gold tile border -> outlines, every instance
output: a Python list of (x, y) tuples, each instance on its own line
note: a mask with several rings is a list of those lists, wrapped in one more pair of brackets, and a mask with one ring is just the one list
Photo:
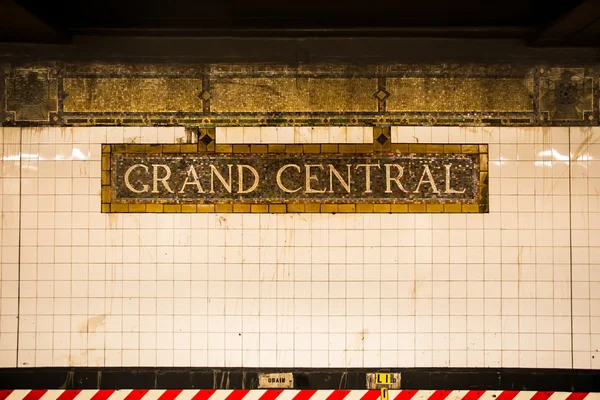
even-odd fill
[(210, 85), (211, 112), (218, 113), (281, 113), (292, 112), (296, 113), (309, 112), (341, 113), (346, 112), (378, 112), (377, 98), (373, 95), (378, 90), (378, 81), (376, 77), (356, 76), (315, 77), (291, 76), (234, 76), (226, 77), (212, 75)]
[[(386, 151), (372, 144), (258, 144), (246, 145), (214, 144), (214, 129), (207, 128), (201, 135), (209, 135), (213, 141), (207, 145), (202, 142), (187, 144), (102, 144), (101, 173), (101, 212), (106, 213), (333, 213), (487, 213), (489, 209), (488, 204), (488, 144), (448, 144), (444, 143), (406, 144), (390, 143)], [(148, 203), (130, 203), (114, 202), (112, 198), (111, 179), (111, 154), (175, 154), (179, 153), (194, 154), (222, 153), (227, 154), (316, 154), (370, 154), (375, 152), (390, 152), (401, 154), (478, 154), (479, 182), (478, 198), (475, 204), (441, 202), (371, 203), (360, 202), (350, 203), (320, 203), (303, 201), (286, 203), (261, 203), (255, 204), (227, 202), (218, 202), (207, 204), (192, 204), (180, 203), (172, 204), (164, 202)]]
[(92, 114), (103, 113), (179, 113), (184, 112), (191, 113), (202, 109), (202, 99), (200, 95), (203, 90), (202, 85), (203, 77), (162, 77), (156, 76), (116, 77), (88, 76), (86, 77), (66, 77), (62, 79), (63, 89), (68, 95), (63, 100), (63, 110), (66, 114), (71, 112)]
[(421, 112), (425, 113), (456, 112), (466, 112), (480, 110), (491, 113), (507, 113), (511, 112), (518, 113), (534, 112), (534, 102), (531, 95), (533, 80), (520, 77), (452, 77), (434, 78), (430, 76), (406, 76), (404, 77), (390, 77), (386, 79), (386, 90), (392, 94), (387, 101), (387, 110), (393, 112)]

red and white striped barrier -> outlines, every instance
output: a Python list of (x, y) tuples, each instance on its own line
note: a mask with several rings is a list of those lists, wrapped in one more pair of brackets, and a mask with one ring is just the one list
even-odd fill
[[(381, 394), (379, 390), (229, 390), (143, 390), (138, 389), (112, 390), (0, 390), (0, 400), (377, 400)], [(600, 400), (600, 393), (574, 392), (544, 392), (501, 390), (389, 390), (389, 400), (584, 400)]]
[[(380, 396), (380, 390), (151, 390), (127, 389), (125, 390), (0, 390), (0, 400), (377, 400)], [(575, 392), (497, 391), (473, 390), (389, 390), (389, 400), (584, 400), (600, 400), (600, 393)]]

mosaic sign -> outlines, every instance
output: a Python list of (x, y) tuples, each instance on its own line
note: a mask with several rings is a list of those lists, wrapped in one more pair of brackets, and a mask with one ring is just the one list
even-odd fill
[(274, 155), (263, 157), (248, 155), (169, 155), (157, 156), (116, 154), (112, 159), (114, 201), (209, 202), (223, 201), (250, 202), (272, 201), (277, 202), (301, 201), (343, 203), (361, 201), (383, 202), (396, 201), (476, 201), (478, 170), (476, 157), (472, 155), (381, 155), (373, 156), (323, 155), (289, 156)]
[[(215, 152), (181, 151), (173, 153), (161, 151), (160, 145), (105, 145), (103, 168), (103, 211), (108, 212), (236, 212), (487, 212), (487, 194), (485, 182), (487, 175), (487, 145), (439, 145), (430, 148), (439, 152), (429, 152), (426, 146), (418, 148), (424, 152), (411, 152), (408, 144), (405, 151), (334, 153), (279, 152), (269, 152), (267, 146), (259, 153)], [(186, 150), (196, 145), (181, 145)]]

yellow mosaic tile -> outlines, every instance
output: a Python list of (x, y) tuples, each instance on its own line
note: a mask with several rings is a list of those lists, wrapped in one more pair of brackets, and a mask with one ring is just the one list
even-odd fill
[(218, 153), (231, 153), (233, 149), (233, 146), (229, 144), (216, 144), (215, 147), (215, 152)]
[(321, 144), (321, 152), (324, 153), (338, 153), (338, 145), (336, 144)]
[(150, 145), (148, 145), (145, 149), (147, 153), (152, 154), (157, 154), (162, 153), (162, 145), (154, 144)]
[(145, 212), (146, 210), (146, 205), (144, 204), (129, 204), (128, 211), (131, 212), (139, 212), (137, 213)]
[(324, 213), (336, 213), (338, 210), (338, 205), (336, 204), (322, 204), (321, 207), (321, 212)]
[(202, 101), (198, 96), (202, 90), (202, 78), (182, 78), (168, 77), (162, 78), (120, 77), (118, 78), (64, 78), (63, 83), (65, 92), (69, 94), (64, 100), (64, 112), (94, 113), (103, 112), (112, 112), (116, 113), (129, 112), (202, 112)]
[(180, 213), (182, 209), (181, 205), (179, 204), (165, 204), (164, 207), (164, 212), (167, 213)]
[(479, 211), (479, 205), (476, 204), (472, 205), (467, 204), (463, 204), (462, 207), (462, 212), (465, 213), (478, 213)]
[(171, 144), (167, 145), (163, 145), (162, 153), (181, 153), (181, 145), (174, 144)]
[(320, 153), (321, 151), (321, 146), (318, 144), (307, 144), (303, 145), (303, 152), (306, 153)]
[(427, 145), (425, 144), (409, 144), (409, 152), (412, 153), (427, 153)]
[(386, 78), (386, 90), (392, 94), (387, 100), (387, 110), (397, 112), (533, 112), (532, 80), (509, 78), (469, 78), (459, 77), (455, 78), (445, 77), (402, 77), (402, 78)]
[(427, 153), (437, 154), (442, 153), (444, 153), (444, 145), (440, 144), (428, 144), (427, 147)]
[(429, 213), (439, 213), (444, 212), (444, 205), (440, 204), (427, 204), (426, 207), (426, 211)]
[(444, 147), (444, 152), (447, 153), (461, 153), (461, 145), (451, 145), (445, 144)]
[(246, 144), (234, 144), (232, 149), (233, 153), (250, 153), (250, 145)]
[(266, 204), (252, 204), (251, 207), (251, 212), (254, 213), (268, 213), (268, 205)]
[(128, 145), (126, 144), (113, 144), (112, 147), (111, 152), (114, 153), (123, 153), (127, 151), (128, 147)]
[(196, 213), (197, 211), (197, 205), (195, 204), (182, 204), (181, 208), (181, 212), (186, 213)]
[(310, 213), (320, 213), (320, 204), (316, 204), (312, 203), (313, 204), (306, 204), (305, 207), (305, 212)]
[(462, 207), (461, 204), (445, 204), (444, 207), (444, 212), (449, 213), (459, 213), (462, 211)]
[(343, 213), (352, 213), (356, 212), (356, 205), (354, 204), (339, 204), (338, 207), (338, 212)]
[(133, 153), (147, 153), (148, 145), (140, 144), (126, 144), (124, 148), (124, 152)]
[(112, 203), (111, 206), (111, 212), (118, 213), (125, 213), (129, 211), (129, 209), (128, 204), (124, 204)]
[(266, 145), (262, 145), (254, 144), (252, 145), (251, 146), (251, 153), (256, 153), (258, 154), (263, 153), (267, 153), (268, 149), (268, 146)]
[(104, 185), (110, 185), (111, 181), (111, 176), (110, 171), (104, 170), (102, 171), (101, 172), (101, 184)]
[(106, 153), (102, 155), (101, 162), (101, 170), (104, 171), (110, 171), (110, 154), (106, 154)]
[(236, 213), (250, 213), (251, 211), (251, 205), (249, 204), (233, 204), (233, 212)]
[(389, 210), (393, 213), (407, 213), (408, 211), (408, 204), (391, 204), (391, 209)]
[(477, 145), (462, 145), (461, 148), (463, 153), (468, 153), (472, 154), (480, 152), (479, 151), (479, 146)]
[(288, 204), (287, 207), (287, 212), (294, 213), (301, 213), (305, 212), (305, 205), (303, 204)]
[(269, 144), (268, 147), (268, 152), (271, 153), (285, 153), (286, 151), (286, 145), (280, 144)]
[(373, 211), (373, 204), (369, 204), (360, 203), (356, 204), (356, 212), (359, 213), (372, 213)]
[(426, 205), (424, 204), (409, 204), (409, 212), (412, 213), (421, 213), (426, 212)]
[(480, 161), (480, 171), (487, 171), (488, 169), (488, 155), (486, 154), (481, 154), (479, 155)]
[(355, 149), (355, 153), (372, 153), (373, 151), (373, 146), (370, 144), (358, 144), (354, 145)]
[(146, 207), (146, 212), (155, 213), (162, 213), (164, 209), (163, 204), (147, 204)]
[(377, 88), (377, 78), (318, 78), (296, 77), (213, 77), (211, 81), (211, 112), (218, 112), (360, 112), (377, 111), (377, 101), (373, 96)]
[(215, 204), (214, 207), (215, 212), (218, 213), (229, 213), (233, 212), (233, 205), (231, 204)]
[(198, 151), (198, 147), (197, 144), (182, 144), (181, 147), (181, 152), (184, 153), (195, 153)]
[(343, 154), (354, 153), (356, 153), (356, 146), (352, 144), (340, 144), (339, 147), (339, 152)]
[(373, 204), (373, 212), (378, 213), (390, 213), (391, 211), (391, 205), (389, 204)]
[(212, 145), (210, 149), (209, 148), (208, 146), (203, 143), (198, 143), (197, 146), (197, 151), (202, 153), (210, 151), (211, 152), (215, 151), (214, 150), (214, 142)]
[(285, 204), (272, 204), (270, 205), (269, 206), (269, 212), (272, 213), (285, 213), (287, 209)]
[(408, 153), (409, 151), (409, 145), (407, 144), (400, 144), (392, 143), (391, 146), (391, 150), (392, 152), (401, 153)]
[(286, 153), (291, 154), (299, 154), (303, 152), (303, 145), (297, 144), (290, 144), (286, 145)]
[(110, 203), (112, 199), (111, 198), (111, 187), (109, 186), (102, 186), (101, 191), (101, 201), (104, 203)]

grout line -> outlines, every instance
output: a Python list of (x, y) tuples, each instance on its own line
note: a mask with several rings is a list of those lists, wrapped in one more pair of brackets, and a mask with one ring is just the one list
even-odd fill
[(417, 278), (416, 280), (417, 272), (417, 255), (416, 226), (416, 219), (414, 214), (410, 214), (413, 222), (413, 226), (412, 231), (414, 240), (413, 241), (413, 306), (413, 343), (413, 352), (412, 367), (416, 367), (416, 335), (417, 307), (418, 300), (417, 291)]
[[(520, 368), (523, 367), (521, 360), (523, 351), (521, 347), (521, 339), (523, 334), (521, 322), (521, 304), (526, 304), (527, 297), (521, 295), (521, 291), (522, 283), (525, 288), (522, 275), (523, 267), (523, 247), (521, 241), (521, 236), (520, 232), (521, 228), (520, 224), (521, 218), (521, 211), (519, 205), (519, 195), (517, 194), (516, 199), (516, 210), (510, 211), (516, 215), (516, 233), (515, 231), (517, 248), (517, 291), (515, 295), (516, 296), (519, 309), (518, 329), (519, 335), (518, 346), (519, 344), (519, 357), (518, 364)], [(514, 148), (516, 152), (515, 163), (517, 192), (519, 192), (518, 187), (520, 176), (519, 169), (520, 163), (518, 158), (519, 154), (519, 132), (517, 129), (516, 134), (515, 143), (511, 144)], [(537, 349), (537, 323), (536, 324), (534, 337), (535, 347)], [(535, 299), (531, 299), (533, 304), (537, 307), (537, 300)], [(537, 367), (537, 350), (536, 351), (536, 357), (535, 364)], [(537, 291), (535, 296), (537, 297)]]
[[(254, 360), (255, 366), (263, 367), (260, 362), (261, 347), (260, 343), (261, 333), (261, 325), (262, 321), (261, 316), (260, 302), (261, 296), (261, 282), (262, 264), (260, 247), (262, 246), (260, 239), (260, 231), (259, 233), (259, 240), (258, 244), (259, 248), (258, 253), (258, 267), (257, 265), (258, 272), (258, 276), (256, 277), (257, 283), (257, 294), (258, 298), (256, 303), (258, 304), (258, 311), (256, 315), (256, 319), (258, 320), (258, 331), (257, 335), (258, 339), (257, 348), (255, 351), (257, 355), (256, 360)], [(262, 230), (264, 222), (266, 218), (263, 216), (271, 214), (259, 214), (258, 217), (259, 220), (258, 225), (258, 229)], [(242, 343), (242, 349), (244, 349), (243, 341)], [(242, 364), (244, 368), (248, 366)], [(208, 247), (208, 239), (207, 240), (207, 249)], [(242, 279), (243, 281), (243, 274)], [(243, 352), (242, 355), (243, 358)]]
[(19, 157), (18, 161), (19, 175), (19, 198), (18, 205), (19, 203), (18, 212), (18, 240), (17, 271), (17, 319), (16, 352), (16, 363), (15, 367), (19, 368), (19, 356), (20, 334), (20, 323), (21, 317), (20, 313), (21, 307), (21, 251), (22, 233), (21, 224), (22, 214), (21, 210), (22, 194), (22, 167), (23, 139), (22, 141), (23, 128), (19, 128)]
[(174, 367), (177, 361), (176, 358), (177, 353), (176, 350), (176, 345), (175, 347), (177, 333), (175, 330), (175, 323), (177, 316), (175, 306), (176, 299), (175, 276), (175, 258), (176, 244), (175, 239), (176, 225), (175, 221), (176, 217), (174, 215), (173, 228), (173, 232), (172, 236), (173, 242), (172, 241), (173, 257), (173, 266), (171, 270), (171, 287), (173, 292), (171, 297), (172, 303), (172, 310), (173, 320), (171, 344), (172, 349), (171, 360), (170, 364)]
[[(535, 233), (534, 242), (534, 248), (536, 249), (535, 258), (535, 262), (537, 266), (537, 251), (538, 245), (537, 234), (538, 230), (537, 223), (537, 216), (538, 210), (536, 202), (535, 204), (538, 194), (536, 185), (534, 183), (533, 187), (533, 191), (532, 195), (534, 200), (534, 208), (533, 229)], [(554, 327), (552, 334), (553, 335), (552, 348), (553, 355), (552, 360), (552, 367), (555, 367), (556, 361), (556, 355), (555, 342), (554, 338), (555, 332)], [(538, 271), (535, 267), (536, 297), (536, 318), (537, 320), (538, 300), (538, 293), (537, 288), (539, 280), (538, 275)], [(536, 350), (538, 347), (537, 341), (540, 334), (538, 330), (537, 321), (536, 324)], [(552, 295), (553, 305), (552, 314), (555, 315), (554, 304), (554, 283), (553, 285), (552, 291)], [(534, 133), (532, 141), (533, 143), (532, 145), (535, 150), (536, 139), (536, 135)], [(536, 155), (534, 151), (533, 160), (535, 166), (535, 161)], [(536, 356), (536, 367), (540, 368), (537, 361), (537, 354)], [(535, 179), (536, 172), (534, 166), (534, 170), (533, 174)], [(520, 153), (517, 147), (517, 154), (520, 158)], [(553, 283), (554, 281), (554, 273), (553, 275)], [(553, 210), (554, 213), (554, 207)]]
[[(503, 182), (502, 177), (504, 169), (498, 168), (498, 182), (499, 186), (497, 195), (499, 202), (497, 211), (499, 218), (497, 229), (499, 236), (499, 244), (500, 252), (499, 256), (500, 282), (500, 304), (503, 304), (504, 300), (504, 292), (502, 289), (502, 285), (504, 281), (503, 254), (503, 211), (501, 206), (503, 193)], [(517, 318), (517, 359), (512, 367), (519, 367), (520, 361), (520, 325), (519, 327), (520, 318)], [(497, 144), (498, 148), (498, 159), (500, 160), (502, 156), (502, 146), (500, 142)], [(487, 281), (484, 269), (484, 288)], [(519, 307), (518, 292), (516, 297), (517, 307)], [(502, 131), (499, 131), (499, 142), (501, 139)], [(485, 292), (484, 294), (484, 308), (485, 306)], [(501, 345), (503, 352), (505, 348)], [(484, 230), (487, 228), (484, 224)], [(484, 266), (486, 265), (484, 257)], [(500, 315), (502, 319), (502, 310)], [(501, 335), (505, 335), (503, 331)], [(468, 358), (468, 350), (467, 352), (467, 360)], [(504, 362), (502, 367), (505, 367)], [(485, 313), (485, 307), (484, 309), (484, 315)], [(485, 241), (484, 246), (485, 248)]]
[(574, 335), (573, 312), (573, 261), (572, 218), (573, 218), (572, 211), (572, 166), (571, 143), (571, 129), (569, 126), (568, 131), (569, 142), (568, 153), (569, 157), (568, 162), (569, 184), (569, 255), (570, 277), (570, 304), (571, 346), (571, 368), (574, 368)]
[(137, 317), (138, 319), (137, 346), (137, 367), (141, 366), (142, 362), (142, 333), (142, 311), (141, 309), (143, 298), (142, 290), (141, 269), (143, 253), (141, 244), (142, 242), (142, 217), (140, 214), (140, 219), (138, 227), (138, 242), (141, 245), (138, 245), (138, 264), (136, 274), (138, 291), (137, 295), (138, 305), (137, 309), (138, 313)]
[[(378, 222), (377, 226), (379, 233), (379, 264), (379, 306), (379, 330), (378, 334), (379, 338), (379, 367), (384, 367), (381, 365), (382, 351), (382, 340), (381, 340), (383, 329), (384, 321), (383, 310), (382, 306), (384, 295), (383, 284), (384, 286), (384, 281), (382, 278), (382, 272), (383, 266), (382, 255), (384, 250), (383, 243), (383, 236), (389, 233), (383, 230), (381, 222), (381, 216), (377, 215)], [(364, 369), (364, 363), (363, 366)]]
[(362, 294), (361, 292), (363, 311), (361, 312), (362, 326), (362, 333), (360, 343), (361, 362), (360, 366), (364, 368), (365, 364), (365, 311), (364, 313), (365, 306), (365, 249), (365, 218), (361, 217), (360, 233), (361, 235), (363, 249), (362, 254), (362, 263), (361, 267), (362, 279)]

